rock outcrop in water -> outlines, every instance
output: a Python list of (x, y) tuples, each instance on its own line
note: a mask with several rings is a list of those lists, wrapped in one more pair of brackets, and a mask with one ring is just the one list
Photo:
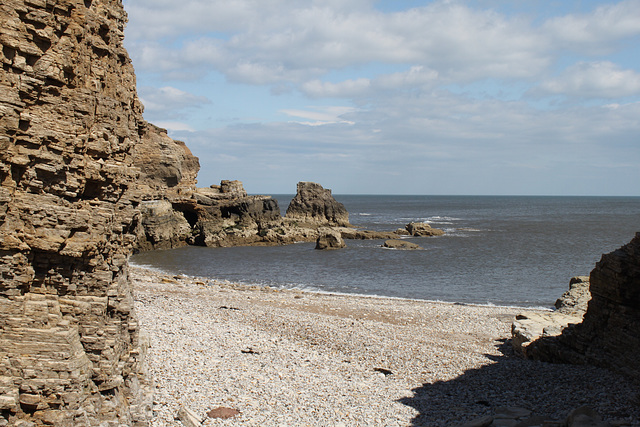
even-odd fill
[(286, 218), (303, 224), (308, 224), (324, 226), (329, 226), (350, 227), (349, 220), (349, 215), (343, 204), (336, 201), (332, 195), (331, 190), (325, 189), (319, 184), (311, 182), (299, 182), (297, 185), (297, 193), (290, 203), (286, 213)]
[(37, 425), (96, 425), (101, 424), (146, 425), (150, 415), (150, 404), (142, 361), (145, 347), (138, 333), (126, 262), (134, 244), (137, 200), (132, 187), (138, 174), (133, 162), (133, 149), (150, 129), (142, 118), (142, 107), (137, 97), (133, 67), (122, 44), (126, 16), (120, 0), (60, 0), (53, 2), (38, 0), (4, 0), (0, 6), (0, 62), (0, 299), (0, 425), (14, 424), (23, 419)]
[(575, 363), (588, 363), (606, 367), (640, 379), (640, 365), (637, 360), (640, 349), (640, 232), (630, 242), (617, 250), (603, 256), (590, 275), (590, 298), (583, 322), (569, 325), (558, 336), (543, 336), (526, 346), (525, 356), (532, 358), (552, 362)]
[[(354, 229), (348, 222), (348, 213), (343, 205), (335, 200), (330, 191), (315, 183), (307, 182), (298, 183), (298, 190), (288, 209), (285, 217), (281, 216), (278, 201), (268, 196), (249, 196), (240, 181), (222, 181), (220, 185), (213, 185), (207, 188), (196, 188), (195, 177), (198, 167), (197, 159), (190, 159), (191, 153), (184, 154), (187, 147), (165, 136), (163, 144), (154, 143), (155, 152), (166, 152), (161, 158), (170, 159), (188, 167), (165, 168), (158, 176), (149, 174), (146, 179), (143, 173), (140, 195), (142, 217), (137, 231), (138, 249), (145, 250), (172, 248), (188, 245), (198, 245), (214, 247), (249, 245), (279, 245), (303, 241), (314, 242), (323, 234), (337, 232), (341, 239), (387, 239), (397, 237), (396, 232), (380, 232)], [(136, 157), (136, 164), (142, 165), (147, 162), (148, 156)], [(153, 139), (145, 138), (142, 144), (149, 144)], [(137, 153), (151, 151), (145, 148)]]

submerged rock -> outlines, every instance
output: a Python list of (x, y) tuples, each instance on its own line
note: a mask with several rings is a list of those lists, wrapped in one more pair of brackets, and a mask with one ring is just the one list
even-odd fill
[(385, 241), (382, 246), (388, 248), (394, 249), (409, 250), (416, 250), (423, 249), (422, 247), (414, 243), (402, 240), (389, 239)]

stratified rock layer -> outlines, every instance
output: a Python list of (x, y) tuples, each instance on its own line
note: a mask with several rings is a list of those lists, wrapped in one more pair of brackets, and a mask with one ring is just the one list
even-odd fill
[(143, 350), (133, 309), (127, 262), (135, 240), (136, 198), (130, 187), (139, 173), (133, 166), (132, 151), (146, 128), (136, 91), (133, 67), (122, 44), (126, 16), (120, 0), (60, 0), (53, 2), (38, 0), (4, 0), (0, 5), (0, 60), (2, 67), (0, 74), (0, 423), (26, 419), (37, 425), (97, 425), (104, 421), (127, 425), (146, 424), (150, 413), (142, 367)]
[(590, 363), (610, 368), (640, 379), (640, 363), (638, 363), (638, 353), (640, 349), (640, 232), (629, 243), (614, 252), (603, 255), (590, 275), (590, 288), (591, 298), (582, 323), (567, 327), (559, 337), (543, 337), (530, 344), (526, 352), (528, 357), (549, 361), (572, 363)]

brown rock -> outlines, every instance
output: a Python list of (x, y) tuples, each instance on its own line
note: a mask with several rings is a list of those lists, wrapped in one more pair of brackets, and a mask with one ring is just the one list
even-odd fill
[(0, 243), (0, 377), (2, 383), (0, 420), (27, 418), (35, 424), (75, 425), (74, 416), (81, 412), (96, 424), (145, 425), (150, 418), (150, 385), (146, 382), (142, 362), (145, 353), (132, 305), (132, 291), (128, 276), (127, 260), (134, 246), (138, 199), (134, 190), (139, 171), (134, 164), (132, 152), (147, 128), (137, 94), (132, 64), (122, 43), (127, 18), (120, 0), (62, 0), (51, 2), (28, 0), (7, 0), (0, 3), (0, 63)]
[(591, 299), (591, 295), (589, 289), (589, 276), (576, 276), (571, 279), (569, 285), (570, 289), (561, 296), (555, 303), (555, 307), (560, 313), (583, 317), (587, 309), (588, 303)]
[(317, 240), (315, 249), (322, 250), (334, 249), (338, 249), (346, 247), (345, 243), (341, 236), (340, 232), (333, 230), (322, 230)]
[(414, 250), (423, 249), (422, 247), (414, 243), (401, 240), (386, 240), (382, 246), (388, 248), (406, 250)]
[(443, 230), (433, 228), (427, 223), (417, 223), (413, 222), (406, 225), (406, 229), (410, 235), (415, 236), (440, 236), (445, 234)]
[(232, 408), (224, 407), (218, 407), (207, 412), (207, 416), (210, 418), (214, 418), (227, 419), (232, 418), (240, 414), (240, 411)]
[(297, 185), (297, 193), (290, 203), (286, 213), (288, 219), (312, 223), (318, 225), (343, 226), (350, 227), (348, 213), (343, 204), (336, 201), (333, 197), (330, 189), (324, 189), (321, 185), (311, 182), (299, 182)]

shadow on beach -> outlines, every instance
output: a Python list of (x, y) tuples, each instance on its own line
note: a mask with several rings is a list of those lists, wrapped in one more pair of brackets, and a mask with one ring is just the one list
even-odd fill
[[(531, 416), (542, 416), (546, 420), (563, 421), (571, 410), (585, 405), (595, 410), (606, 420), (626, 420), (626, 425), (640, 425), (640, 396), (637, 385), (622, 376), (603, 369), (584, 365), (564, 365), (525, 360), (515, 355), (509, 341), (503, 339), (498, 346), (501, 356), (485, 355), (494, 362), (479, 369), (470, 370), (452, 380), (427, 383), (413, 390), (415, 396), (398, 400), (403, 404), (414, 408), (420, 413), (412, 421), (412, 426), (457, 426), (480, 417), (494, 415), (499, 408), (523, 408), (531, 411)], [(444, 413), (460, 415), (442, 419)]]

